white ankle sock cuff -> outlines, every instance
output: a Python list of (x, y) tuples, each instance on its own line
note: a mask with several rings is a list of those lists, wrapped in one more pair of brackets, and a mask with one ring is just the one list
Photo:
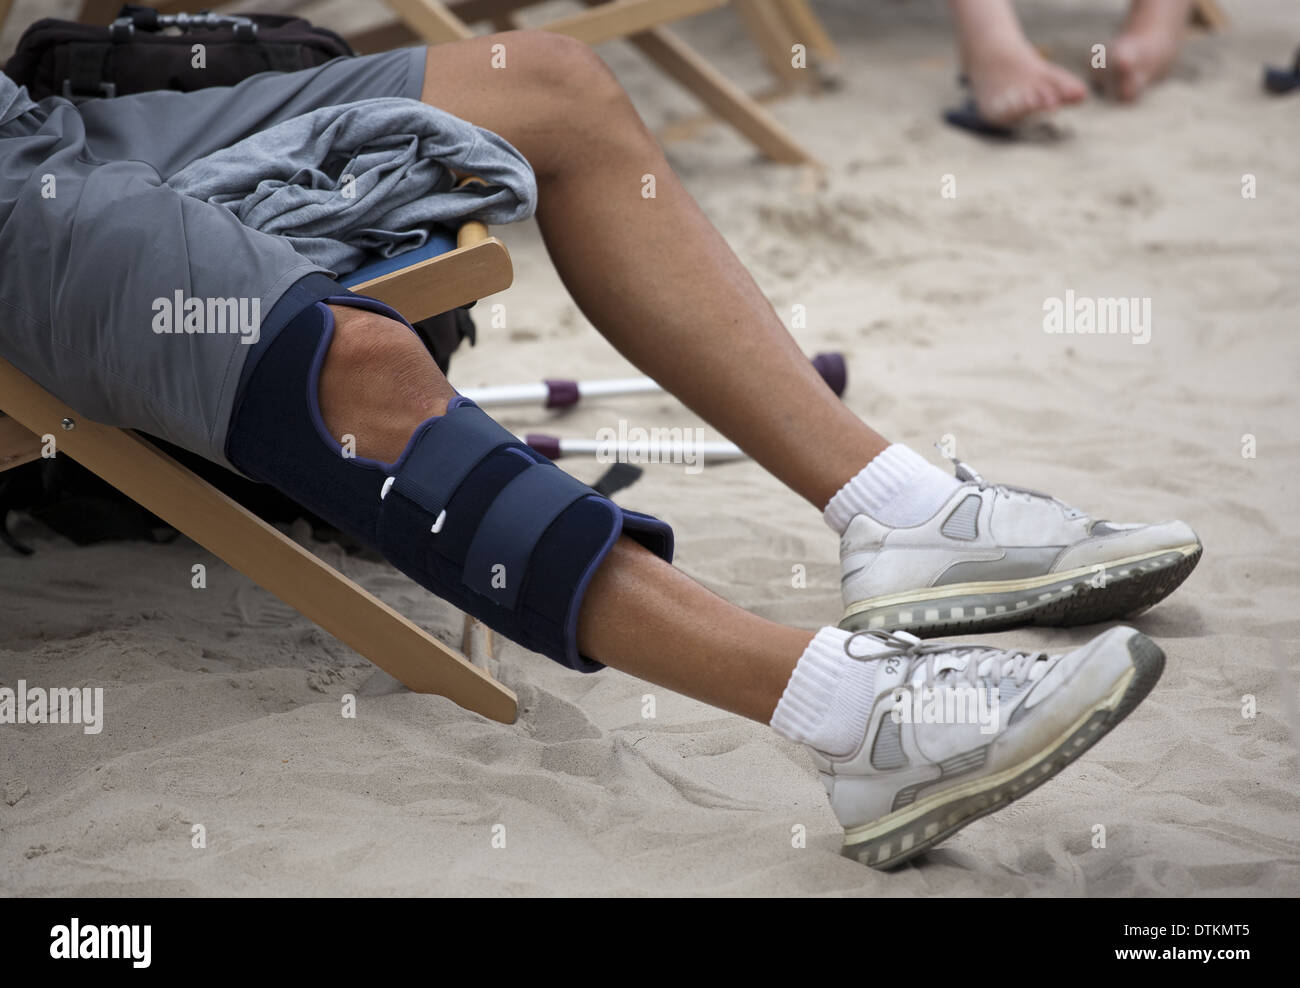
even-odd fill
[(827, 626), (818, 632), (799, 659), (771, 721), (771, 727), (784, 737), (810, 746), (829, 755), (840, 756), (850, 754), (862, 743), (874, 701), (874, 685), (877, 663), (853, 658), (846, 653), (845, 644), (853, 632)]
[(843, 534), (856, 514), (865, 514), (885, 525), (901, 527), (919, 524), (933, 516), (959, 485), (958, 481), (937, 468), (904, 444), (893, 443), (875, 457), (833, 496), (824, 510), (824, 520), (836, 533)]

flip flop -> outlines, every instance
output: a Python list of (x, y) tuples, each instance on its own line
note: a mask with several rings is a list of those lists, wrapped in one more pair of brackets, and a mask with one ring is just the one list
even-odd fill
[(973, 97), (967, 99), (964, 105), (946, 110), (943, 115), (944, 121), (955, 127), (983, 136), (1003, 140), (1014, 140), (1018, 135), (1017, 127), (1000, 124), (990, 121), (982, 115)]
[(1269, 66), (1264, 67), (1263, 86), (1269, 92), (1276, 94), (1284, 94), (1300, 88), (1300, 51), (1297, 51), (1296, 60), (1291, 69), (1280, 69)]
[[(1054, 121), (1041, 115), (1032, 114), (1014, 124), (1001, 124), (990, 120), (981, 113), (973, 96), (968, 95), (964, 104), (944, 111), (943, 120), (952, 126), (980, 136), (1000, 141), (1023, 141), (1029, 143), (1053, 143), (1066, 137), (1069, 132)], [(967, 75), (958, 75), (958, 84), (969, 91), (970, 85)]]

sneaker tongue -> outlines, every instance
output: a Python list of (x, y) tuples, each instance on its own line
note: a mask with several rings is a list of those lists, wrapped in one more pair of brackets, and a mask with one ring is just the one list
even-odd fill
[[(988, 681), (996, 685), (1004, 678), (1006, 665), (1012, 661), (1017, 653), (1001, 650), (989, 651), (958, 647), (951, 653), (936, 655), (934, 661), (934, 679), (940, 680), (959, 675), (964, 677), (969, 675), (968, 665), (972, 662), (976, 664), (976, 679)], [(1046, 664), (1035, 658), (1030, 667), (1028, 679), (1036, 680), (1042, 676)]]
[(1033, 498), (1041, 499), (1056, 505), (1068, 520), (1075, 520), (1086, 516), (1084, 512), (1067, 504), (1054, 496), (1038, 490), (1005, 484), (997, 484), (997, 488), (1008, 492)]
[[(968, 664), (971, 659), (969, 653), (963, 654), (946, 653), (934, 656), (934, 680), (943, 680), (955, 674), (965, 674)], [(915, 670), (914, 675), (923, 678), (928, 674), (925, 666), (921, 665)]]

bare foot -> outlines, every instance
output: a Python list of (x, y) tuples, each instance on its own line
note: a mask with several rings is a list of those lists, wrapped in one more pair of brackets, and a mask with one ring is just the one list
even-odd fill
[(1111, 42), (1105, 76), (1107, 87), (1114, 97), (1126, 102), (1136, 101), (1145, 89), (1165, 75), (1177, 57), (1185, 32), (1191, 5), (1190, 0), (1134, 0), (1124, 31)]
[(1087, 96), (1086, 85), (1074, 74), (1046, 60), (1028, 42), (989, 50), (972, 51), (969, 55), (966, 68), (975, 102), (982, 116), (991, 123), (1010, 126), (1020, 122), (1032, 114), (1051, 111), (1061, 106), (1078, 103)]

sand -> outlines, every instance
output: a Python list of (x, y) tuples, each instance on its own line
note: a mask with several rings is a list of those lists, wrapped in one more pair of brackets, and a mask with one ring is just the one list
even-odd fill
[[(804, 350), (842, 349), (850, 360), (849, 406), (888, 435), (926, 452), (945, 435), (988, 478), (1048, 490), (1098, 515), (1123, 520), (1187, 519), (1203, 537), (1206, 557), (1182, 590), (1136, 622), (1168, 652), (1166, 673), (1146, 703), (1077, 764), (1009, 809), (969, 826), (918, 865), (884, 876), (839, 856), (840, 832), (805, 752), (763, 727), (614, 671), (581, 677), (505, 642), (491, 668), (521, 696), (519, 723), (501, 727), (435, 696), (414, 695), (189, 541), (74, 548), (22, 518), (14, 528), (38, 553), (24, 560), (0, 548), (0, 685), (104, 686), (105, 727), (91, 737), (75, 726), (0, 726), (0, 893), (21, 895), (548, 894), (1245, 896), (1300, 893), (1300, 784), (1295, 721), (1300, 571), (1296, 227), (1300, 96), (1268, 100), (1258, 89), (1261, 64), (1287, 60), (1300, 37), (1300, 15), (1289, 0), (1231, 4), (1232, 32), (1191, 42), (1178, 73), (1135, 109), (1093, 102), (1067, 116), (1073, 137), (1059, 146), (991, 146), (944, 127), (937, 111), (955, 100), (955, 66), (941, 4), (818, 3), (845, 54), (838, 91), (777, 101), (772, 108), (829, 167), (817, 189), (797, 171), (763, 164), (725, 128), (707, 127), (669, 147), (672, 161), (784, 315), (805, 306)], [(770, 617), (813, 629), (839, 617), (837, 546), (816, 512), (751, 463), (735, 463), (688, 475), (680, 466), (654, 465), (620, 500), (675, 525), (680, 567), (729, 599)], [(581, 317), (549, 267), (535, 226), (506, 230), (518, 277), (504, 297), (508, 329), (481, 328), (480, 347), (456, 357), (452, 378), (460, 386), (527, 381), (540, 375), (621, 376), (631, 371)], [(1151, 298), (1152, 338), (1045, 334), (1043, 300), (1066, 294)], [(597, 402), (562, 418), (526, 409), (502, 417), (511, 429), (591, 437), (605, 424), (703, 426), (669, 397)], [(458, 615), (383, 564), (311, 543), (330, 562), (448, 641), (459, 631)], [(1026, 3), (1029, 29), (1062, 58), (1106, 38), (1119, 4)], [(688, 23), (681, 32), (746, 87), (762, 87), (764, 72), (730, 12)], [(628, 49), (602, 48), (653, 126), (682, 120), (695, 109)], [(1071, 647), (1101, 629), (1011, 631), (996, 640), (1020, 647)], [(193, 564), (208, 566), (207, 590), (190, 588)], [(578, 460), (572, 471), (589, 482), (604, 468)], [(356, 719), (340, 716), (345, 693), (358, 695)], [(1256, 176), (1257, 199), (1242, 199), (1244, 173)], [(794, 566), (806, 566), (807, 588), (791, 589)], [(955, 177), (957, 198), (940, 196), (943, 175)]]

